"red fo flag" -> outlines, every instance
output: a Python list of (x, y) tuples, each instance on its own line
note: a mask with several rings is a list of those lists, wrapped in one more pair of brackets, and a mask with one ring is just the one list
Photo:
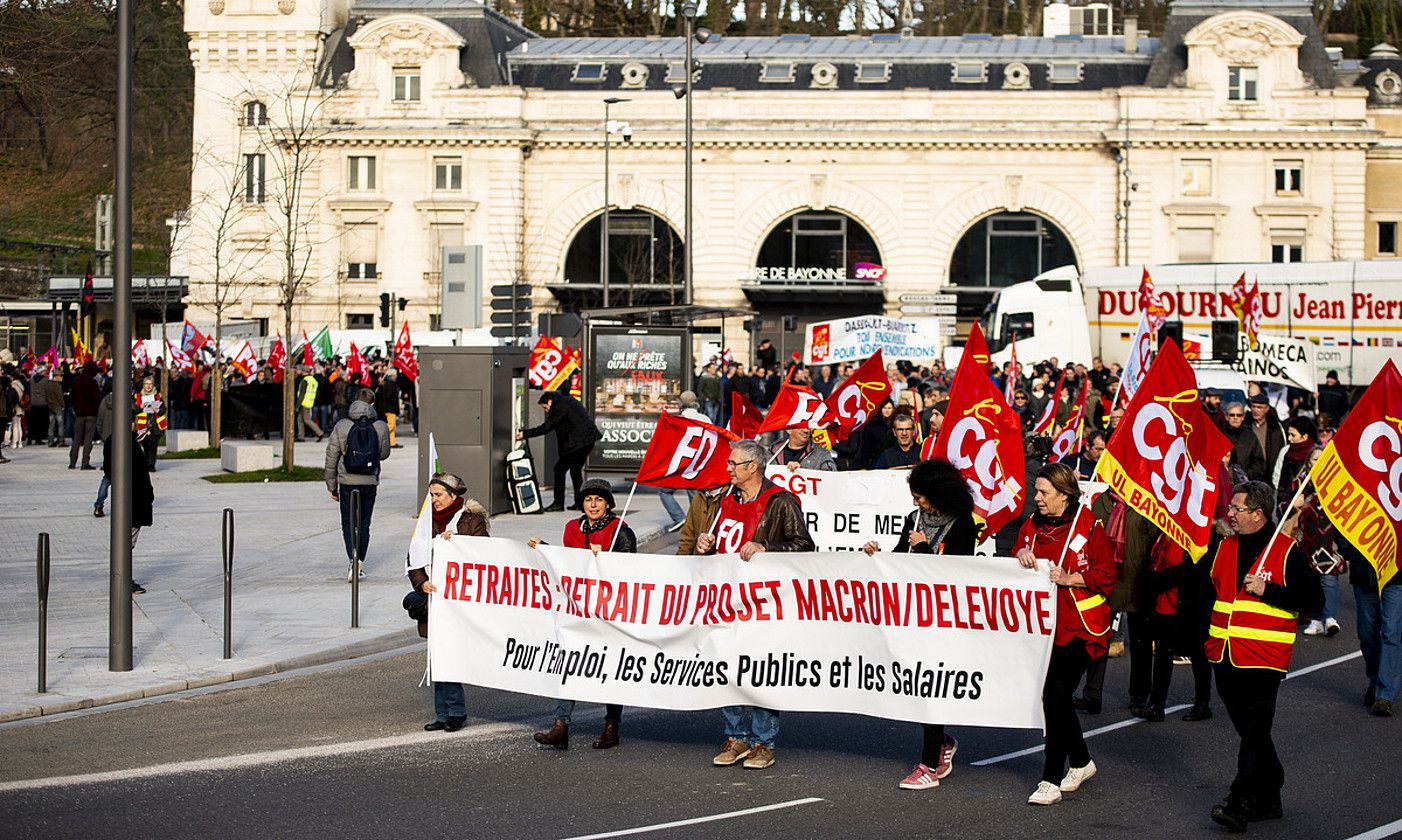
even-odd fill
[(758, 435), (765, 416), (748, 398), (738, 391), (732, 391), (731, 398), (731, 414), (726, 429), (738, 439), (752, 438)]
[(828, 407), (818, 395), (810, 388), (786, 382), (781, 385), (780, 390), (758, 430), (760, 434), (767, 432), (797, 427), (812, 429), (825, 429), (835, 420), (830, 414)]
[(1065, 372), (1063, 371), (1057, 384), (1053, 395), (1033, 429), (1034, 433), (1042, 435), (1050, 435), (1053, 429), (1060, 397), (1065, 381)]
[(282, 337), (278, 334), (268, 356), (267, 363), (272, 369), (275, 383), (281, 383), (284, 378), (284, 370), (287, 360), (286, 349)]
[(1310, 473), (1323, 510), (1335, 527), (1367, 558), (1377, 572), (1379, 591), (1399, 571), (1399, 544), (1402, 540), (1402, 376), (1392, 360), (1388, 360), (1327, 446)]
[(1107, 483), (1134, 510), (1147, 518), (1197, 561), (1207, 550), (1217, 496), (1223, 489), (1217, 482), (1220, 464), (1232, 445), (1203, 410), (1193, 371), (1174, 340), (1165, 343), (1131, 401), (1125, 415), (1097, 463), (1096, 478)]
[(1084, 426), (1086, 402), (1090, 390), (1087, 383), (1082, 386), (1081, 396), (1076, 408), (1068, 419), (1067, 423), (1053, 438), (1049, 460), (1050, 463), (1058, 463), (1078, 451), (1081, 444), (1081, 434)]
[(314, 356), (311, 342), (304, 329), (303, 337), (304, 341), (303, 346), (303, 365), (311, 369), (314, 364)]
[(659, 418), (636, 478), (637, 483), (655, 487), (679, 489), (708, 489), (725, 484), (729, 479), (726, 464), (734, 435), (711, 424), (664, 413)]
[(394, 353), (393, 362), (394, 366), (404, 376), (411, 381), (416, 381), (418, 376), (418, 367), (407, 321), (402, 327), (399, 336), (394, 345)]
[(558, 379), (566, 361), (565, 351), (551, 337), (541, 336), (529, 355), (528, 366), (528, 376), (531, 386), (540, 389), (547, 389), (550, 384)]
[(365, 386), (369, 386), (371, 380), (368, 365), (363, 355), (354, 342), (350, 342), (350, 352), (347, 362), (347, 373), (352, 382), (356, 382)]
[(835, 424), (830, 430), (833, 440), (843, 440), (862, 427), (891, 393), (891, 384), (886, 375), (881, 352), (878, 348), (875, 354), (862, 363), (850, 376), (836, 387), (825, 402), (829, 417), (835, 419)]
[(1023, 506), (1025, 469), (1024, 446), (1019, 418), (985, 372), (988, 356), (986, 341), (979, 326), (975, 323), (957, 369), (941, 431), (932, 451), (934, 457), (947, 460), (960, 470), (972, 492), (976, 515), (985, 521), (984, 535), (991, 535), (1018, 516)]

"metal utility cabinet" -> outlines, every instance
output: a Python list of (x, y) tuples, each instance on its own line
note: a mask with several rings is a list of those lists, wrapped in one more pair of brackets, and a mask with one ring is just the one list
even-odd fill
[(443, 469), (461, 477), (467, 485), (468, 496), (481, 502), (493, 515), (510, 511), (511, 505), (506, 486), (505, 457), (513, 449), (515, 432), (523, 427), (529, 401), (527, 370), (529, 350), (521, 347), (419, 347), (421, 379), (419, 383), (420, 435), (418, 476), (421, 492), (414, 497), (419, 501), (433, 472), (428, 443), (431, 434)]

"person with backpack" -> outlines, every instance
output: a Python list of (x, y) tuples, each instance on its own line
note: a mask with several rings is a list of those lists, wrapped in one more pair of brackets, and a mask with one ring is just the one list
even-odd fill
[[(380, 475), (380, 463), (391, 453), (388, 426), (385, 422), (377, 419), (373, 405), (376, 393), (368, 388), (360, 388), (348, 411), (348, 417), (340, 420), (331, 432), (325, 455), (324, 477), (331, 498), (339, 502), (344, 542), (348, 559), (347, 582), (351, 581), (355, 575), (365, 578), (363, 566), (368, 550), (370, 527)], [(360, 493), (358, 541), (352, 535), (352, 503), (355, 490)], [(356, 566), (357, 555), (361, 565)]]

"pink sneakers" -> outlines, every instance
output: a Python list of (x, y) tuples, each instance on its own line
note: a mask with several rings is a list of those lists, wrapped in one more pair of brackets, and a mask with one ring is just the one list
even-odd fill
[(939, 780), (933, 770), (921, 762), (899, 783), (899, 788), (907, 790), (923, 790), (939, 786)]
[(957, 741), (953, 736), (946, 734), (943, 740), (943, 744), (941, 749), (940, 762), (937, 768), (935, 768), (935, 774), (937, 779), (942, 779), (948, 776), (952, 771), (952, 760), (958, 746)]

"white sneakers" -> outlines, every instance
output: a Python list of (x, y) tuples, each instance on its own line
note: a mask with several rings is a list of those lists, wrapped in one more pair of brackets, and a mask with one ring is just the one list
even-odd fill
[(1063, 792), (1073, 792), (1078, 790), (1082, 784), (1095, 776), (1097, 771), (1096, 765), (1091, 761), (1083, 767), (1078, 768), (1074, 767), (1070, 768), (1067, 774), (1060, 783), (1059, 790)]
[[(363, 563), (357, 563), (355, 566), (359, 579), (363, 580), (367, 577), (363, 567)], [(352, 570), (351, 565), (348, 565), (346, 579), (348, 583), (353, 581), (355, 574)]]
[(1316, 620), (1311, 620), (1305, 629), (1302, 631), (1304, 635), (1316, 636), (1325, 634), (1325, 627), (1323, 622)]
[(1028, 804), (1032, 805), (1047, 806), (1057, 804), (1062, 801), (1062, 793), (1056, 784), (1042, 780), (1036, 789), (1028, 798)]

